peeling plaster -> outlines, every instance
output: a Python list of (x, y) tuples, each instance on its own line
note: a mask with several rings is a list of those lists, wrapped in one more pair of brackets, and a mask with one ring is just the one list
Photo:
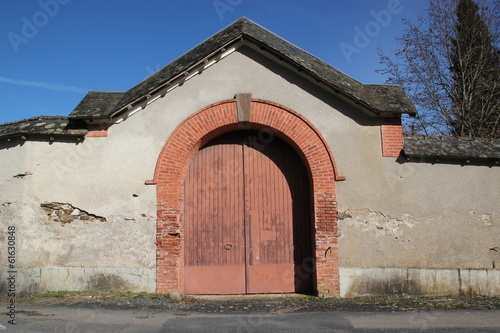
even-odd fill
[(487, 227), (490, 227), (497, 223), (498, 223), (498, 217), (496, 214), (480, 213), (473, 211), (469, 211), (468, 213), (470, 216), (477, 217), (477, 220)]
[[(361, 228), (362, 232), (373, 232), (377, 237), (388, 236), (393, 236), (397, 241), (404, 233), (404, 227), (409, 228), (413, 228), (419, 221), (413, 219), (413, 215), (404, 213), (401, 219), (394, 218), (377, 211), (373, 211), (369, 209), (354, 209), (352, 210), (347, 207), (339, 206), (338, 215), (338, 219), (343, 223), (350, 225), (354, 225)], [(346, 235), (340, 234), (340, 239), (345, 238)]]
[(106, 218), (93, 214), (81, 209), (74, 206), (68, 203), (50, 202), (44, 202), (40, 205), (48, 217), (49, 221), (56, 222), (60, 222), (64, 224), (79, 220), (83, 221), (92, 222), (107, 222)]

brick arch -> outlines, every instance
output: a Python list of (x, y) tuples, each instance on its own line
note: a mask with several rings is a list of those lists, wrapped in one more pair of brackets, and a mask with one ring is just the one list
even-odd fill
[(157, 188), (157, 292), (183, 292), (183, 218), (184, 181), (188, 167), (192, 158), (201, 147), (212, 139), (227, 132), (243, 128), (259, 129), (267, 128), (293, 146), (301, 156), (310, 173), (312, 192), (312, 222), (314, 238), (313, 242), (316, 267), (315, 291), (320, 295), (339, 296), (339, 285), (337, 229), (337, 215), (335, 191), (335, 180), (339, 179), (333, 158), (327, 144), (317, 130), (304, 118), (292, 110), (272, 102), (252, 99), (250, 124), (244, 126), (238, 122), (236, 100), (228, 100), (213, 104), (186, 118), (173, 132), (162, 149), (157, 162), (154, 178)]

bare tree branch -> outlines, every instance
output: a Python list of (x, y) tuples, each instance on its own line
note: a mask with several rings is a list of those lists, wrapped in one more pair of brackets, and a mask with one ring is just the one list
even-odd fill
[(393, 51), (394, 57), (389, 57), (379, 49), (380, 61), (386, 68), (377, 71), (388, 76), (387, 83), (401, 85), (417, 107), (418, 117), (404, 119), (405, 133), (414, 134), (467, 136), (493, 138), (500, 138), (500, 0), (482, 0), (478, 2), (471, 0), (430, 0), (428, 9), (415, 23), (408, 20), (404, 21), (407, 27), (402, 36), (397, 38), (399, 48)]

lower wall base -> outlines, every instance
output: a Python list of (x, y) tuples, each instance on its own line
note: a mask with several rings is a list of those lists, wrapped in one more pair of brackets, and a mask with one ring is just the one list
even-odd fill
[[(500, 269), (431, 269), (409, 268), (354, 268), (340, 267), (340, 297), (399, 295), (449, 295), (453, 296), (466, 295), (500, 296)], [(143, 292), (156, 292), (156, 269), (152, 268), (143, 269), (123, 268), (73, 268), (53, 267), (51, 268), (17, 268), (15, 276), (15, 287), (16, 297), (22, 297), (50, 291), (66, 290), (70, 291), (89, 290), (109, 290)], [(10, 287), (8, 267), (0, 267), (0, 299), (5, 298)]]
[(352, 268), (340, 267), (340, 287), (341, 297), (373, 296), (390, 295), (450, 295), (455, 296), (464, 295), (500, 296), (500, 270), (496, 269), (433, 269), (411, 268)]
[[(68, 291), (91, 290), (109, 290), (143, 292), (155, 292), (156, 286), (156, 268), (141, 269), (127, 268), (74, 268), (53, 267), (49, 268), (16, 268), (14, 287), (17, 298), (50, 291), (68, 290)], [(11, 283), (8, 279), (10, 275), (8, 267), (0, 267), (0, 299), (5, 298), (10, 287)]]

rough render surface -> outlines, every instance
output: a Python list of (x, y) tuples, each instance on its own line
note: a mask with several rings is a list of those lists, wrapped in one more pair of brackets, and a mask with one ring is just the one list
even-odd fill
[[(4, 243), (6, 226), (15, 225), (18, 231), (18, 267), (43, 275), (45, 269), (100, 269), (127, 281), (129, 273), (140, 269), (155, 270), (156, 188), (143, 183), (153, 177), (158, 156), (169, 135), (185, 118), (210, 104), (233, 98), (235, 94), (251, 92), (253, 97), (281, 104), (301, 114), (319, 130), (329, 145), (341, 176), (346, 176), (347, 180), (337, 183), (337, 199), (344, 217), (339, 223), (340, 240), (339, 247), (341, 268), (388, 268), (490, 269), (500, 261), (500, 252), (489, 249), (499, 247), (499, 194), (500, 173), (498, 168), (417, 163), (398, 163), (395, 158), (381, 157), (380, 128), (375, 121), (306, 80), (248, 49), (242, 49), (198, 75), (125, 121), (110, 128), (106, 138), (86, 138), (83, 144), (27, 141), (20, 146), (0, 142), (0, 243)], [(43, 202), (65, 203), (106, 220), (101, 222), (77, 220), (68, 223), (52, 222), (41, 206)], [(155, 289), (154, 278), (150, 276), (130, 289)], [(25, 288), (30, 291), (41, 290), (40, 285), (26, 284)], [(341, 276), (341, 288), (345, 288), (347, 280)], [(6, 266), (6, 257), (1, 257), (0, 266)], [(79, 276), (91, 277), (81, 272)], [(60, 288), (67, 286), (61, 282)]]
[(406, 213), (396, 217), (389, 216), (377, 211), (366, 209), (350, 209), (341, 205), (339, 211), (340, 251), (341, 267), (402, 267), (406, 268), (417, 267), (446, 269), (453, 268), (495, 269), (500, 266), (499, 236), (500, 232), (500, 218), (496, 214), (476, 212), (472, 211), (459, 214), (437, 215), (430, 217), (416, 216)]

